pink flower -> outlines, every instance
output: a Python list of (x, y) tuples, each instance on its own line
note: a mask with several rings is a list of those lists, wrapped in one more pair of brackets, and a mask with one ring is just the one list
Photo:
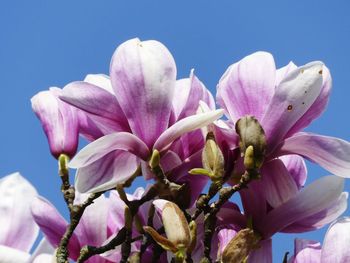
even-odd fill
[(350, 219), (347, 217), (336, 220), (330, 227), (326, 233), (322, 247), (320, 243), (314, 241), (299, 239), (295, 239), (295, 247), (294, 256), (288, 260), (289, 263), (319, 263), (323, 262), (326, 263), (330, 262), (335, 263), (346, 263), (350, 261), (350, 252), (348, 246), (350, 239)]
[[(110, 69), (110, 85), (106, 77), (96, 76), (84, 82), (74, 82), (64, 87), (61, 99), (88, 113), (94, 123), (106, 127), (106, 135), (91, 143), (79, 152), (75, 158), (70, 162), (70, 167), (78, 169), (76, 179), (76, 187), (81, 192), (91, 192), (105, 190), (125, 181), (131, 176), (141, 163), (145, 179), (150, 178), (146, 163), (154, 149), (158, 150), (164, 158), (174, 141), (186, 133), (207, 125), (222, 115), (222, 111), (218, 110), (199, 114), (195, 114), (201, 99), (213, 107), (214, 103), (209, 93), (196, 77), (192, 74), (189, 80), (180, 81), (176, 82), (176, 67), (172, 56), (165, 46), (156, 41), (149, 41), (141, 42), (137, 39), (132, 39), (119, 46), (113, 56)], [(177, 159), (182, 161), (189, 156), (190, 151), (184, 153), (176, 150)], [(190, 142), (183, 141), (183, 145), (191, 146)], [(178, 102), (174, 100), (180, 98), (184, 101)], [(188, 95), (183, 97), (179, 94), (185, 94), (185, 90)], [(187, 137), (182, 137), (184, 141)]]

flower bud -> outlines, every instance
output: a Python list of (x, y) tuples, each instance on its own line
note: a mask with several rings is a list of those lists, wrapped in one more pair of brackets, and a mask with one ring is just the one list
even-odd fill
[(189, 226), (185, 217), (183, 213), (180, 209), (176, 204), (171, 202), (167, 202), (163, 208), (162, 215), (162, 219), (164, 227), (167, 237), (171, 242), (175, 244), (176, 247), (183, 247), (187, 248), (189, 245), (191, 240)]
[(222, 262), (224, 263), (235, 262), (244, 262), (247, 258), (249, 254), (252, 250), (256, 248), (261, 238), (251, 229), (250, 228), (246, 228), (239, 231), (227, 245), (222, 254)]
[(144, 228), (145, 232), (151, 235), (154, 240), (161, 246), (165, 249), (174, 253), (175, 257), (179, 260), (185, 260), (187, 251), (193, 249), (193, 245), (195, 241), (191, 237), (191, 231), (194, 235), (196, 231), (195, 223), (191, 224), (191, 230), (183, 212), (181, 210), (176, 204), (162, 199), (158, 199), (153, 202), (157, 212), (160, 216), (162, 220), (167, 238), (163, 237), (158, 233), (152, 227), (146, 226)]
[(245, 167), (248, 169), (256, 169), (260, 168), (263, 162), (265, 156), (266, 146), (266, 139), (264, 131), (262, 127), (256, 118), (252, 116), (245, 116), (238, 120), (235, 126), (236, 131), (240, 138), (239, 146), (240, 146), (241, 155), (245, 158), (244, 161)]
[(215, 140), (214, 134), (211, 131), (207, 134), (205, 146), (202, 153), (202, 162), (205, 169), (209, 171), (211, 175), (210, 177), (215, 180), (216, 179), (221, 179), (224, 175), (224, 158), (222, 153), (220, 149)]
[(74, 156), (77, 150), (78, 142), (78, 119), (76, 110), (71, 106), (62, 101), (58, 97), (62, 91), (57, 88), (50, 88), (50, 90), (40, 92), (34, 96), (31, 100), (33, 110), (41, 122), (45, 133), (48, 139), (50, 150), (52, 155), (57, 158), (62, 154), (67, 154), (70, 158)]

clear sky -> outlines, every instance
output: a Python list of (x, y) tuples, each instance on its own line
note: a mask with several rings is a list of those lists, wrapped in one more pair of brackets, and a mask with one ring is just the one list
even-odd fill
[[(213, 93), (220, 77), (228, 66), (251, 53), (260, 50), (270, 51), (274, 56), (278, 67), (283, 66), (291, 60), (300, 65), (313, 60), (323, 60), (330, 69), (333, 77), (333, 90), (327, 111), (308, 128), (309, 131), (339, 137), (350, 141), (349, 127), (350, 84), (347, 79), (350, 75), (350, 30), (349, 1), (277, 1), (235, 1), (231, 0), (213, 1), (174, 1), (154, 0), (142, 1), (92, 0), (56, 1), (40, 0), (24, 1), (12, 0), (0, 2), (0, 60), (1, 92), (0, 115), (1, 121), (0, 176), (19, 171), (32, 182), (41, 194), (57, 205), (60, 211), (65, 212), (65, 207), (60, 194), (56, 163), (49, 153), (47, 143), (39, 122), (31, 110), (30, 99), (34, 94), (51, 86), (62, 87), (70, 81), (83, 79), (87, 73), (108, 73), (110, 58), (116, 46), (130, 38), (138, 37), (143, 40), (155, 39), (164, 43), (172, 53), (177, 64), (179, 78), (188, 77), (191, 68), (195, 68), (195, 73)], [(281, 262), (285, 251), (293, 251), (293, 240), (296, 235), (279, 235), (274, 240), (274, 257), (276, 262)], [(308, 182), (328, 173), (310, 164)], [(325, 230), (314, 233), (306, 233), (301, 236), (321, 241)], [(350, 190), (348, 182), (345, 189)]]

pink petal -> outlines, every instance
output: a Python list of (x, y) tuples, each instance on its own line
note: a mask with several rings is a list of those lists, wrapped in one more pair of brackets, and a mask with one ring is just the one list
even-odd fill
[(187, 172), (191, 170), (191, 169), (200, 167), (202, 165), (201, 158), (201, 152), (203, 151), (198, 151), (198, 152), (185, 159), (181, 164), (174, 168), (168, 176), (168, 179), (179, 184), (186, 184), (189, 192), (190, 197), (189, 203), (187, 204), (189, 208), (194, 204), (200, 194), (203, 190), (207, 183), (209, 178), (207, 176), (199, 175), (191, 175)]
[(345, 217), (339, 219), (332, 224), (329, 228), (325, 236), (325, 237), (321, 254), (321, 262), (327, 263), (328, 262), (341, 263), (345, 263), (350, 262), (350, 253), (349, 249), (350, 237), (350, 217)]
[[(65, 220), (51, 203), (45, 199), (41, 197), (37, 197), (33, 202), (31, 208), (33, 217), (35, 221), (38, 225), (48, 241), (50, 242), (53, 247), (57, 247), (61, 239), (65, 232), (67, 226), (67, 222)], [(76, 260), (79, 255), (80, 249), (80, 245), (77, 236), (73, 233), (68, 246), (70, 258)]]
[(89, 83), (80, 81), (76, 81), (68, 84), (64, 88), (60, 97), (64, 101), (74, 106), (79, 109), (84, 111), (98, 116), (107, 119), (114, 121), (118, 127), (120, 128), (114, 131), (121, 131), (128, 130), (128, 124), (125, 116), (115, 96), (109, 92), (99, 87)]
[(55, 258), (55, 256), (51, 254), (41, 254), (35, 258), (33, 262), (34, 263), (49, 263), (54, 262)]
[(213, 98), (210, 92), (206, 88), (202, 82), (194, 75), (194, 71), (192, 69), (191, 72), (190, 77), (186, 79), (177, 80), (176, 83), (174, 97), (172, 102), (176, 119), (177, 120), (184, 118), (188, 116), (196, 114), (200, 101), (204, 101), (208, 105), (210, 109), (215, 109), (215, 103)]
[(322, 75), (321, 75), (323, 64), (320, 62), (311, 62), (289, 73), (275, 90), (275, 93), (268, 105), (261, 122), (268, 140), (269, 151), (271, 152), (276, 146), (285, 136), (290, 129), (303, 115), (311, 106), (320, 94), (322, 87)]
[(259, 243), (260, 247), (252, 251), (249, 255), (248, 259), (248, 263), (272, 263), (272, 240), (270, 239), (266, 240), (263, 240)]
[(85, 76), (84, 82), (86, 82), (92, 84), (105, 90), (111, 93), (112, 94), (114, 94), (114, 90), (113, 90), (111, 82), (109, 76), (102, 74), (89, 74)]
[[(295, 239), (295, 252), (294, 257), (291, 263), (321, 263), (321, 245), (319, 242), (301, 239)], [(331, 262), (333, 261), (328, 261)]]
[[(109, 203), (103, 194), (102, 196), (94, 200), (93, 204), (89, 206), (85, 209), (84, 213), (76, 229), (76, 233), (79, 233), (79, 241), (81, 246), (88, 245), (97, 246), (101, 246), (107, 238), (107, 222), (109, 210)], [(83, 203), (88, 196), (89, 195), (79, 195), (79, 193), (76, 193), (76, 200), (78, 197), (78, 203)]]
[(110, 74), (112, 85), (120, 105), (128, 120), (133, 133), (143, 140), (149, 147), (152, 146), (156, 139), (168, 126), (171, 109), (171, 104), (174, 90), (176, 77), (176, 66), (173, 57), (164, 45), (159, 42), (151, 40), (142, 42), (138, 39), (132, 39), (121, 44), (114, 53), (111, 63)]
[(217, 235), (218, 237), (219, 245), (218, 250), (218, 254), (221, 255), (222, 255), (223, 252), (227, 245), (234, 237), (238, 232), (238, 230), (228, 228), (224, 228), (220, 230), (219, 230)]
[(288, 171), (295, 181), (299, 190), (300, 189), (304, 186), (307, 178), (307, 168), (304, 160), (301, 156), (295, 155), (285, 155), (278, 158), (283, 162), (286, 167)]
[(332, 86), (332, 81), (330, 73), (327, 67), (323, 65), (323, 72), (322, 74), (323, 78), (323, 82), (321, 92), (315, 101), (312, 105), (287, 133), (287, 137), (288, 137), (297, 132), (308, 126), (311, 122), (320, 116), (325, 109), (328, 103), (329, 98)]
[(53, 262), (48, 260), (46, 261), (42, 260), (45, 258), (49, 258), (45, 256), (42, 255), (49, 255), (51, 258), (54, 254), (54, 249), (47, 240), (48, 239), (42, 238), (40, 242), (35, 249), (31, 256), (29, 261), (26, 263), (42, 263), (40, 262), (47, 263)]
[(264, 190), (267, 202), (273, 207), (277, 207), (287, 201), (298, 193), (298, 188), (295, 181), (288, 171), (283, 162), (279, 159), (275, 159), (267, 163), (262, 167), (261, 174), (262, 172), (261, 186)]
[(27, 263), (30, 257), (30, 254), (28, 253), (14, 248), (1, 245), (0, 246), (0, 254), (1, 262), (6, 263)]
[(250, 183), (249, 184), (249, 188), (245, 189), (244, 189), (239, 192), (241, 197), (242, 203), (244, 210), (245, 215), (247, 216), (251, 216), (254, 218), (259, 218), (263, 217), (266, 213), (267, 209), (267, 205), (266, 201), (265, 192), (261, 187), (261, 183), (258, 181), (254, 181)]
[(185, 118), (177, 122), (166, 130), (166, 131), (161, 134), (155, 143), (153, 148), (161, 152), (165, 150), (171, 143), (182, 135), (190, 131), (198, 129), (211, 123), (222, 116), (224, 110), (217, 110), (209, 112), (193, 115)]
[(220, 106), (224, 108), (233, 122), (246, 115), (253, 115), (260, 121), (263, 115), (263, 114), (273, 95), (275, 86), (275, 64), (272, 55), (266, 52), (257, 52), (244, 58), (240, 61), (230, 66), (221, 78), (217, 87), (217, 100)]
[(88, 192), (91, 193), (98, 192), (110, 189), (115, 187), (119, 184), (124, 182), (131, 177), (136, 170), (140, 162), (138, 158), (134, 155), (128, 152), (116, 150), (107, 154), (101, 158), (89, 164), (78, 169), (76, 175), (75, 184), (76, 188), (79, 192), (84, 193)]
[(51, 153), (57, 158), (62, 152), (72, 157), (76, 152), (78, 143), (78, 118), (76, 110), (73, 107), (62, 101), (58, 97), (63, 91), (57, 88), (52, 88), (48, 91), (42, 91), (35, 95), (31, 100), (33, 110), (41, 122), (45, 133), (48, 139)]
[(33, 219), (30, 210), (30, 205), (37, 193), (34, 187), (18, 173), (14, 173), (0, 179), (0, 244), (27, 252), (29, 252), (37, 237), (38, 233), (38, 228)]
[(297, 68), (297, 66), (291, 61), (285, 66), (276, 70), (276, 75), (275, 86), (278, 86), (281, 82), (289, 73)]
[(325, 176), (310, 185), (301, 191), (297, 195), (270, 212), (262, 220), (258, 222), (257, 227), (265, 238), (272, 236), (275, 233), (296, 222), (313, 215), (331, 206), (338, 199), (342, 192), (344, 185), (344, 181), (342, 178), (335, 176)]
[(89, 144), (80, 151), (73, 159), (69, 164), (69, 167), (74, 168), (80, 168), (91, 164), (100, 159), (107, 154), (112, 152), (116, 150), (120, 150), (127, 151), (145, 160), (147, 160), (149, 156), (149, 151), (146, 145), (138, 138), (134, 135), (130, 133), (122, 132), (118, 132), (120, 133), (115, 133), (104, 136), (93, 142)]
[(298, 133), (293, 136), (285, 140), (279, 154), (298, 154), (303, 156), (318, 164), (333, 174), (346, 178), (350, 178), (350, 143), (346, 141), (337, 138), (324, 136), (308, 133)]
[(298, 233), (310, 231), (321, 228), (328, 224), (332, 222), (345, 212), (347, 208), (348, 194), (347, 192), (343, 192), (335, 202), (328, 207), (321, 211), (311, 216), (302, 219), (292, 224), (285, 228), (284, 228), (282, 232), (293, 233)]

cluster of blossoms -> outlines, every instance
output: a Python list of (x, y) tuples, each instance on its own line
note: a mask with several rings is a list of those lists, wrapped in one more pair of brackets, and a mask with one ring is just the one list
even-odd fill
[[(32, 98), (32, 107), (42, 124), (53, 156), (58, 160), (62, 192), (70, 213), (70, 221), (66, 221), (49, 201), (39, 196), (34, 188), (17, 173), (0, 179), (0, 261), (5, 263), (20, 262), (52, 262), (67, 263), (71, 261), (97, 263), (122, 262), (272, 262), (272, 238), (275, 233), (300, 233), (318, 229), (332, 222), (322, 245), (314, 241), (296, 239), (294, 256), (284, 258), (284, 262), (350, 262), (350, 218), (338, 218), (347, 208), (348, 193), (343, 191), (345, 178), (350, 176), (350, 143), (342, 140), (301, 131), (323, 112), (327, 104), (332, 84), (330, 73), (322, 62), (312, 62), (299, 67), (292, 63), (280, 69), (276, 69), (273, 57), (267, 52), (257, 52), (230, 66), (218, 82), (216, 100), (191, 70), (189, 78), (177, 80), (175, 62), (167, 48), (159, 42), (133, 39), (120, 45), (113, 55), (110, 67), (110, 75), (88, 75), (84, 80), (70, 83), (63, 88), (53, 88), (39, 93)], [(316, 163), (333, 174), (322, 178), (306, 186), (307, 173), (304, 158)], [(145, 189), (139, 187), (132, 195), (124, 192), (139, 175), (149, 183)], [(30, 256), (39, 228), (45, 236)], [(77, 153), (79, 135), (90, 143)], [(233, 203), (231, 198), (234, 193), (240, 196), (242, 206)], [(70, 183), (69, 168), (76, 169), (74, 184)]]

